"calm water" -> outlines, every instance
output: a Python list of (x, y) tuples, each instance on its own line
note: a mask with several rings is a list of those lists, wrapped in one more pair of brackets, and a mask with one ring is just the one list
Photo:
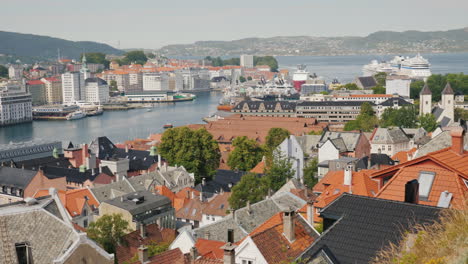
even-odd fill
[(221, 97), (223, 93), (217, 92), (205, 92), (197, 94), (197, 99), (189, 102), (181, 102), (174, 104), (165, 103), (163, 104), (156, 104), (150, 113), (145, 109), (134, 109), (126, 111), (105, 111), (103, 115), (99, 116), (89, 117), (83, 119), (70, 121), (35, 121), (31, 123), (5, 127), (0, 127), (0, 143), (7, 143), (34, 139), (38, 138), (47, 139), (54, 139), (66, 142), (70, 140), (77, 143), (87, 143), (99, 136), (106, 135), (115, 143), (135, 138), (146, 138), (150, 134), (163, 131), (162, 126), (167, 123), (171, 123), (175, 126), (198, 123), (203, 123), (202, 118), (210, 114), (214, 113)]
[[(120, 142), (138, 137), (146, 138), (149, 134), (161, 132), (164, 124), (171, 123), (177, 126), (193, 123), (202, 123), (202, 118), (216, 111), (216, 107), (222, 95), (221, 93), (199, 93), (196, 101), (173, 104), (162, 104), (156, 105), (152, 112), (148, 112), (144, 109), (137, 109), (126, 111), (105, 112), (103, 116), (89, 117), (84, 119), (72, 121), (37, 121), (27, 124), (23, 124), (7, 127), (0, 127), (0, 143), (5, 143), (29, 140), (37, 138), (67, 141), (71, 140), (78, 143), (89, 142), (96, 137), (105, 135), (115, 142)], [(336, 56), (332, 57), (320, 56), (281, 56), (277, 57), (281, 68), (286, 68), (293, 72), (298, 64), (304, 64), (308, 66), (309, 72), (322, 76), (329, 81), (336, 77), (342, 82), (350, 82), (357, 76), (361, 75), (362, 66), (368, 63), (373, 59), (384, 60), (390, 60), (394, 56), (361, 55), (357, 56)], [(459, 54), (422, 54), (430, 60), (432, 73), (457, 73), (462, 72), (468, 75), (468, 52)]]
[[(295, 71), (298, 64), (305, 64), (310, 73), (315, 73), (319, 76), (324, 77), (328, 82), (337, 77), (340, 82), (345, 83), (353, 81), (356, 76), (360, 76), (362, 73), (362, 66), (369, 63), (374, 59), (381, 61), (382, 60), (390, 60), (396, 55), (356, 55), (352, 56), (280, 56), (276, 57), (281, 68), (289, 69), (291, 73)], [(468, 75), (468, 53), (458, 53), (456, 54), (423, 54), (421, 55), (430, 61), (432, 73), (437, 74), (454, 73), (458, 73), (462, 72)], [(412, 57), (416, 54), (404, 54), (403, 55)]]

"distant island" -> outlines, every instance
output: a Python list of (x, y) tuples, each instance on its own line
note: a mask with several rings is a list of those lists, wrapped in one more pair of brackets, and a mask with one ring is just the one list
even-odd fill
[(444, 31), (423, 32), (419, 31), (407, 31), (403, 32), (381, 31), (373, 33), (365, 37), (323, 37), (301, 36), (283, 36), (267, 38), (248, 38), (230, 41), (199, 41), (192, 44), (182, 44), (165, 46), (156, 51), (167, 56), (237, 56), (241, 54), (266, 55), (321, 55), (325, 56), (336, 55), (377, 54), (422, 53), (468, 52), (468, 26), (467, 28)]

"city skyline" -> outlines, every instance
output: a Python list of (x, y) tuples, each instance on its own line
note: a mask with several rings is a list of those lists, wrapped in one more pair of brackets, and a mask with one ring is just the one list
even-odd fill
[(202, 3), (184, 2), (139, 1), (137, 5), (130, 5), (120, 0), (112, 1), (112, 12), (109, 12), (109, 1), (96, 1), (84, 0), (70, 9), (70, 1), (47, 0), (39, 3), (32, 1), (12, 1), (8, 0), (3, 3), (3, 8), (8, 11), (0, 18), (1, 30), (42, 35), (77, 41), (93, 41), (105, 43), (118, 48), (141, 48), (154, 49), (171, 44), (185, 44), (206, 40), (220, 40), (225, 41), (253, 37), (294, 36), (365, 36), (371, 33), (384, 30), (399, 31), (413, 30), (428, 31), (449, 30), (468, 26), (465, 15), (468, 10), (468, 3), (453, 0), (443, 1), (425, 1), (417, 0), (409, 2), (398, 0), (388, 3), (378, 3), (367, 0), (350, 3), (342, 0), (324, 1), (296, 1), (294, 5), (285, 5), (277, 0), (248, 2), (244, 0), (237, 1), (235, 7), (231, 7), (230, 3), (222, 3), (211, 0), (207, 0)]

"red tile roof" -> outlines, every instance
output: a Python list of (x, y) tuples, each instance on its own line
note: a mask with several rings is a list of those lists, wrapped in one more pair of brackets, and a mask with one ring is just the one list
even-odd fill
[(268, 263), (289, 263), (293, 261), (313, 243), (318, 236), (312, 228), (297, 214), (294, 219), (295, 227), (295, 239), (292, 243), (283, 235), (283, 213), (276, 214), (264, 223), (252, 231), (249, 235), (261, 253)]
[(27, 80), (27, 85), (43, 85), (44, 83), (40, 80), (29, 80), (28, 82)]
[(216, 259), (223, 259), (224, 251), (220, 248), (226, 244), (225, 242), (199, 238), (196, 242), (195, 246), (197, 249), (199, 255), (205, 257), (205, 258)]
[(203, 209), (203, 214), (213, 215), (220, 216), (226, 216), (229, 209), (229, 204), (228, 200), (232, 193), (228, 192), (224, 192), (217, 195), (212, 199), (207, 202)]
[(447, 191), (453, 194), (451, 203), (451, 207), (458, 209), (465, 209), (467, 200), (466, 196), (468, 188), (464, 181), (468, 181), (468, 152), (464, 150), (463, 154), (458, 154), (449, 147), (426, 155), (371, 174), (374, 179), (379, 179), (382, 183), (386, 180), (388, 180), (376, 197), (380, 198), (400, 201), (404, 201), (405, 187), (406, 182), (419, 178), (419, 175), (421, 171), (434, 172), (435, 176), (432, 185), (427, 201), (420, 200), (418, 203), (433, 206), (437, 206), (442, 191)]
[[(146, 226), (146, 238), (141, 238), (139, 229), (128, 234), (123, 237), (124, 242), (116, 248), (116, 256), (120, 263), (129, 260), (138, 253), (138, 248), (142, 245), (149, 245), (152, 243), (165, 243), (169, 244), (175, 239), (176, 235), (176, 231), (172, 229), (163, 229), (161, 230), (157, 224), (151, 224)], [(159, 263), (158, 261), (153, 263)]]
[(257, 164), (254, 168), (250, 170), (250, 172), (258, 174), (262, 174), (265, 173), (266, 165), (265, 160), (263, 160)]

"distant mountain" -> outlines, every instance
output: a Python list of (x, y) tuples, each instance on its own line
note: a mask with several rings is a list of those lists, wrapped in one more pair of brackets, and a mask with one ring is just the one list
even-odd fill
[(322, 37), (300, 36), (261, 38), (249, 38), (231, 41), (201, 41), (185, 45), (168, 45), (157, 51), (167, 56), (221, 56), (226, 55), (237, 56), (241, 54), (268, 55), (339, 55), (374, 54), (417, 53), (464, 52), (468, 52), (468, 28), (454, 30), (429, 32), (413, 31), (398, 32), (386, 31), (380, 31), (369, 35), (365, 37)]
[(118, 55), (123, 54), (123, 51), (114, 48), (109, 45), (90, 41), (71, 41), (52, 37), (28, 34), (0, 31), (0, 54), (3, 54), (18, 58), (32, 58), (44, 60), (55, 59), (57, 58), (57, 52), (59, 48), (60, 50), (61, 57), (71, 59), (78, 59), (83, 51), (88, 52), (101, 52), (107, 54), (114, 54)]

